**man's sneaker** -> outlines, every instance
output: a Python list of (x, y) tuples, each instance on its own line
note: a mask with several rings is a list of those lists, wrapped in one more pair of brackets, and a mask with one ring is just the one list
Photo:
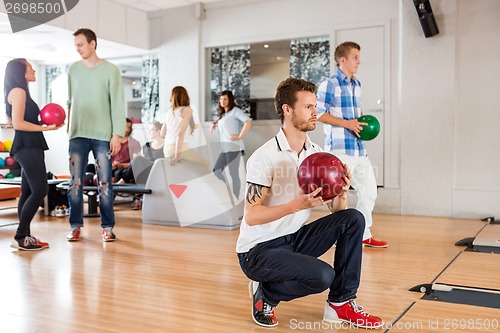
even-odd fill
[(28, 251), (32, 251), (41, 250), (43, 249), (42, 245), (37, 244), (35, 237), (27, 236), (21, 239), (14, 239), (11, 244), (11, 247), (16, 249)]
[(35, 239), (36, 244), (41, 245), (43, 249), (48, 248), (49, 248), (49, 243), (45, 242), (44, 242), (40, 240), (34, 236), (29, 236), (32, 237), (34, 239)]
[(72, 228), (70, 232), (67, 236), (67, 240), (70, 241), (78, 241), (80, 236), (80, 228)]
[(364, 246), (378, 248), (384, 248), (388, 247), (388, 243), (384, 241), (371, 237), (369, 238), (362, 241), (362, 242)]
[(132, 210), (141, 210), (142, 206), (142, 202), (141, 198), (135, 197), (137, 198), (134, 198), (132, 205)]
[(250, 281), (249, 286), (249, 290), (250, 296), (252, 300), (252, 315), (254, 322), (261, 326), (268, 327), (274, 327), (278, 325), (278, 321), (274, 314), (275, 306), (270, 305), (263, 297), (261, 288), (259, 283), (254, 281)]
[(375, 329), (382, 327), (384, 323), (381, 318), (374, 316), (370, 315), (362, 310), (362, 306), (356, 304), (356, 302), (352, 299), (340, 306), (336, 306), (332, 305), (328, 300), (325, 305), (323, 321), (330, 322), (330, 323), (339, 322), (340, 323), (345, 322), (357, 327)]
[(116, 237), (114, 233), (113, 232), (111, 227), (107, 227), (109, 228), (103, 228), (102, 231), (102, 238), (104, 242), (110, 242), (115, 241)]

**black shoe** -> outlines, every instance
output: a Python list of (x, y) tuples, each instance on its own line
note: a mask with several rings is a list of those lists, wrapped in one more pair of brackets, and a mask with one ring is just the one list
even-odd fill
[(44, 248), (42, 245), (37, 243), (36, 238), (28, 236), (25, 237), (21, 239), (14, 239), (11, 244), (11, 247), (16, 249), (28, 251), (32, 251), (41, 250)]
[(261, 326), (268, 327), (274, 327), (278, 325), (278, 321), (274, 314), (275, 307), (268, 303), (263, 297), (261, 288), (259, 283), (254, 281), (250, 281), (249, 286), (249, 290), (250, 296), (252, 300), (252, 315), (254, 322)]

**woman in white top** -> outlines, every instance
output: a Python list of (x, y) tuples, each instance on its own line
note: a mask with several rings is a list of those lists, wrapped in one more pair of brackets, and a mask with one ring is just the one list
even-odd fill
[(208, 169), (208, 162), (201, 156), (188, 147), (188, 137), (192, 134), (196, 127), (193, 116), (193, 111), (190, 105), (190, 99), (186, 89), (181, 86), (177, 86), (172, 89), (170, 100), (171, 104), (171, 109), (167, 111), (166, 120), (161, 129), (161, 136), (165, 138), (164, 143), (164, 152), (165, 158), (170, 158), (170, 165), (175, 165), (181, 161), (181, 158), (185, 160), (189, 160), (202, 165)]
[(239, 175), (239, 163), (241, 158), (244, 154), (244, 144), (242, 139), (248, 132), (252, 124), (252, 119), (242, 110), (235, 105), (234, 96), (231, 91), (226, 90), (220, 94), (218, 108), (218, 117), (213, 123), (211, 127), (211, 131), (218, 129), (221, 143), (221, 152), (213, 168), (214, 174), (223, 181), (225, 181), (223, 174), (224, 168), (229, 167), (229, 171), (232, 179), (233, 187), (233, 193), (238, 197), (240, 192), (241, 182)]

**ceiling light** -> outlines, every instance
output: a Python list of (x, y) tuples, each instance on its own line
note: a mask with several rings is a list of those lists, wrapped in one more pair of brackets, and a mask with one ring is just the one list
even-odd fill
[(264, 48), (269, 48), (269, 45), (268, 44), (264, 44)]

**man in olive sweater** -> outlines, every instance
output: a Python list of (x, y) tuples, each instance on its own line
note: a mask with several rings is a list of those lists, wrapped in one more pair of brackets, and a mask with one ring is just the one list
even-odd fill
[(113, 229), (115, 222), (113, 206), (114, 197), (112, 185), (112, 156), (117, 154), (120, 149), (120, 139), (124, 135), (126, 122), (124, 90), (119, 68), (105, 60), (99, 58), (96, 53), (97, 38), (93, 30), (81, 28), (73, 34), (76, 48), (82, 59), (69, 67), (68, 80), (69, 156), (69, 167), (71, 176), (68, 197), (70, 210), (69, 221), (71, 230), (67, 237), (68, 241), (78, 241), (80, 237), (80, 229), (83, 225), (83, 195), (82, 186), (88, 160), (89, 151), (92, 151), (96, 165), (96, 171), (99, 181), (99, 201), (103, 242), (108, 242), (116, 239)]

